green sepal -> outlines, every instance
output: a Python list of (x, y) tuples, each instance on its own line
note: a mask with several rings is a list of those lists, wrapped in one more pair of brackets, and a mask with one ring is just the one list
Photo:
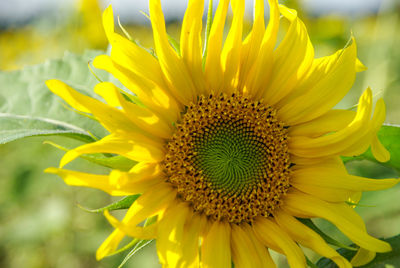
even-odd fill
[[(85, 155), (80, 155), (80, 158), (84, 159), (93, 163), (99, 165), (113, 169), (117, 169), (123, 171), (129, 171), (136, 163), (136, 162), (125, 157), (119, 155), (115, 156), (111, 156), (103, 154), (83, 154)], [(70, 150), (70, 149), (64, 147), (54, 143), (50, 141), (45, 141), (44, 144), (48, 144), (66, 152)]]
[(79, 156), (82, 158), (96, 164), (113, 169), (117, 169), (123, 171), (129, 171), (136, 163), (136, 162), (120, 155), (108, 157), (103, 154), (84, 154), (86, 155)]
[(82, 206), (78, 204), (78, 207), (88, 212), (95, 213), (101, 213), (107, 210), (110, 211), (117, 210), (128, 209), (140, 196), (140, 194), (136, 195), (133, 195), (127, 196), (122, 199), (104, 207), (97, 209), (89, 209)]
[(133, 239), (127, 244), (121, 248), (115, 251), (108, 255), (106, 256), (108, 257), (116, 255), (125, 251), (135, 246), (140, 242), (144, 240), (137, 239), (135, 238)]
[(120, 21), (120, 17), (118, 15), (117, 17), (117, 21), (120, 28), (123, 32), (127, 38), (128, 39), (132, 42), (136, 44), (136, 43), (128, 32), (122, 25)]
[[(391, 267), (400, 267), (400, 235), (399, 235), (386, 239), (380, 239), (387, 242), (392, 246), (392, 251), (385, 253), (377, 253), (375, 259), (369, 263), (365, 265), (358, 267), (362, 268)], [(329, 259), (325, 258), (321, 258), (316, 264), (318, 268), (335, 268), (337, 267), (335, 263)], [(337, 250), (340, 255), (341, 255), (350, 261), (356, 253), (343, 248)]]
[(298, 220), (308, 227), (314, 231), (319, 235), (329, 244), (339, 247), (344, 248), (350, 251), (357, 251), (358, 249), (359, 248), (344, 245), (344, 244), (338, 241), (327, 235), (314, 224), (311, 219), (297, 218)]
[(118, 268), (122, 268), (125, 263), (139, 251), (145, 247), (146, 246), (150, 244), (153, 240), (141, 240), (137, 243), (136, 243), (134, 247), (127, 255), (118, 267)]
[(168, 34), (167, 37), (168, 35), (168, 40), (174, 49), (178, 54), (179, 56), (180, 54), (180, 45), (179, 43), (175, 38)]

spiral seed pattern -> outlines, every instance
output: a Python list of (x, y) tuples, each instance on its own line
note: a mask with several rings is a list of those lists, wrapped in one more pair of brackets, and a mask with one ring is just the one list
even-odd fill
[(193, 209), (207, 215), (215, 220), (225, 220), (235, 223), (247, 222), (251, 223), (255, 217), (260, 216), (269, 217), (276, 208), (280, 205), (282, 197), (289, 187), (290, 169), (290, 161), (288, 149), (287, 132), (282, 122), (278, 122), (275, 110), (259, 101), (255, 102), (239, 94), (225, 95), (217, 95), (211, 94), (207, 96), (200, 96), (197, 102), (189, 105), (181, 120), (176, 126), (176, 132), (166, 146), (167, 153), (163, 164), (167, 179), (176, 188), (181, 199), (190, 203)]

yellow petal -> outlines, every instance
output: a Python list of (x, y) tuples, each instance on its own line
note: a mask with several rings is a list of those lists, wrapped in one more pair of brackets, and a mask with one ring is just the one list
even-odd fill
[(112, 46), (111, 54), (111, 58), (125, 68), (145, 78), (153, 81), (161, 87), (165, 85), (160, 66), (156, 58), (151, 55), (148, 51), (129, 40), (114, 32), (114, 17), (111, 5), (103, 12), (103, 23), (106, 34), (109, 41)]
[(108, 39), (111, 44), (113, 39), (112, 36), (114, 32), (114, 19), (113, 14), (112, 5), (109, 5), (104, 11), (102, 17), (103, 25), (107, 38)]
[(386, 162), (390, 160), (390, 154), (387, 150), (381, 143), (376, 135), (375, 135), (372, 140), (371, 146), (371, 150), (375, 158), (380, 162)]
[(195, 100), (195, 97), (197, 92), (190, 75), (186, 66), (176, 53), (169, 43), (165, 27), (164, 16), (162, 12), (160, 0), (150, 0), (149, 7), (155, 45), (157, 56), (167, 84), (174, 95), (180, 102), (186, 105)]
[(73, 89), (64, 83), (58, 80), (47, 80), (46, 84), (50, 89), (53, 93), (63, 98), (66, 102), (79, 111), (88, 112), (92, 113), (100, 122), (105, 128), (111, 132), (121, 131), (130, 132), (140, 132), (139, 128), (125, 116), (123, 112), (113, 107), (107, 105), (97, 100), (82, 94)]
[(198, 94), (207, 92), (204, 75), (202, 68), (202, 44), (201, 40), (202, 26), (202, 19), (204, 8), (204, 0), (190, 0), (188, 4), (182, 24), (180, 40), (180, 49), (182, 60), (185, 62), (196, 88)]
[(329, 162), (336, 163), (340, 162), (343, 163), (340, 157), (338, 156), (333, 156), (317, 158), (310, 158), (302, 157), (291, 154), (290, 158), (292, 163), (296, 164), (292, 167), (293, 170), (296, 169), (313, 166), (319, 165), (328, 161)]
[[(111, 57), (113, 60), (123, 67), (131, 71), (140, 76), (152, 81), (160, 87), (165, 89), (166, 87), (161, 68), (158, 61), (150, 54), (143, 48), (140, 47), (133, 42), (117, 34), (114, 34), (115, 38), (115, 42), (112, 44)], [(165, 90), (166, 95), (168, 90)]]
[(287, 101), (282, 100), (278, 114), (282, 121), (289, 125), (294, 125), (309, 121), (322, 115), (328, 111), (333, 107), (347, 94), (354, 82), (356, 70), (355, 66), (356, 58), (356, 44), (353, 37), (352, 43), (346, 48), (337, 52), (333, 55), (316, 61), (311, 69), (312, 73), (307, 74), (308, 78), (302, 81), (300, 90), (294, 90), (298, 96), (292, 99), (289, 97)]
[(115, 87), (112, 83), (108, 82), (103, 82), (97, 84), (94, 89), (94, 92), (102, 97), (107, 103), (109, 105), (113, 107), (120, 107), (122, 106), (117, 95), (115, 93), (113, 89)]
[(339, 254), (332, 248), (328, 246), (324, 240), (319, 235), (309, 228), (298, 221), (298, 220), (286, 213), (280, 210), (274, 214), (274, 218), (277, 222), (280, 227), (287, 233), (297, 242), (304, 246), (308, 247), (322, 256), (329, 258), (335, 262), (340, 268), (352, 268), (351, 264), (343, 257)]
[(118, 103), (123, 109), (127, 117), (139, 127), (145, 131), (159, 137), (167, 139), (171, 138), (173, 130), (172, 123), (170, 125), (157, 114), (153, 112), (149, 109), (138, 105), (128, 101), (124, 98), (117, 87), (113, 84), (109, 82), (103, 82), (96, 86), (97, 91), (101, 90), (104, 96), (114, 102)]
[(290, 93), (292, 90), (309, 69), (314, 59), (314, 50), (308, 36), (307, 30), (304, 24), (297, 16), (297, 12), (293, 9), (289, 9), (284, 6), (280, 5), (280, 11), (284, 17), (290, 21), (290, 26), (283, 41), (278, 47), (274, 53), (273, 70), (271, 75), (271, 79), (264, 91), (263, 98), (271, 105), (273, 105)]
[[(376, 104), (374, 113), (372, 119), (366, 125), (366, 130), (360, 134), (356, 142), (350, 145), (346, 150), (342, 151), (342, 155), (346, 156), (359, 155), (365, 152), (372, 143), (384, 121), (386, 116), (386, 108), (383, 99), (379, 99)], [(378, 154), (378, 158), (383, 157), (384, 160), (388, 152), (383, 148), (379, 148), (383, 150), (378, 152), (374, 150), (374, 152)]]
[(361, 248), (357, 251), (357, 252), (355, 256), (351, 259), (351, 264), (355, 267), (362, 266), (369, 263), (370, 262), (375, 258), (376, 254), (375, 252), (366, 250), (367, 249)]
[(295, 155), (307, 158), (315, 158), (333, 155), (341, 155), (348, 156), (343, 152), (357, 142), (361, 135), (368, 131), (369, 126), (368, 121), (369, 123), (372, 107), (372, 93), (370, 89), (367, 89), (360, 98), (359, 106), (355, 117), (351, 123), (345, 128), (335, 133), (316, 138), (302, 137), (292, 137), (289, 142), (290, 152)]
[(306, 261), (303, 253), (296, 243), (292, 240), (286, 232), (285, 232), (273, 221), (263, 217), (257, 217), (253, 226), (253, 227), (258, 236), (266, 246), (271, 240), (283, 251), (286, 256), (289, 263), (290, 267), (306, 267)]
[(243, 42), (241, 52), (241, 59), (240, 68), (239, 81), (238, 90), (243, 89), (243, 88), (248, 80), (248, 75), (257, 59), (263, 36), (265, 30), (264, 13), (264, 0), (256, 0), (254, 6), (254, 20), (253, 25), (251, 31), (248, 35)]
[(395, 185), (400, 182), (400, 179), (370, 179), (358, 176), (348, 175), (347, 172), (334, 168), (322, 167), (315, 167), (313, 168), (308, 168), (300, 169), (293, 171), (291, 178), (291, 182), (298, 185), (307, 185), (316, 186), (324, 188), (332, 188), (349, 190), (354, 191), (368, 191), (381, 190), (389, 188)]
[[(166, 267), (177, 267), (182, 258), (182, 251), (183, 251), (181, 242), (183, 238), (184, 232), (184, 225), (186, 221), (189, 212), (189, 208), (187, 204), (181, 201), (177, 206), (171, 206), (166, 210), (165, 214), (159, 224), (157, 242), (157, 249), (158, 255), (160, 259), (161, 264)], [(196, 236), (191, 239), (196, 239)]]
[(204, 227), (207, 221), (206, 216), (198, 214), (191, 213), (188, 217), (184, 227), (184, 232), (182, 240), (182, 257), (178, 265), (180, 267), (189, 267), (196, 268), (200, 267), (199, 264), (199, 240), (202, 228)]
[(78, 171), (67, 170), (56, 168), (47, 168), (44, 172), (58, 175), (63, 178), (64, 182), (69, 185), (73, 186), (77, 186), (94, 188), (99, 189), (111, 195), (116, 196), (124, 196), (134, 194), (128, 189), (119, 189), (110, 183), (110, 179), (108, 175), (97, 175), (89, 173), (77, 172)]
[(164, 84), (161, 69), (156, 58), (155, 58), (143, 48), (137, 45), (133, 42), (129, 40), (114, 32), (114, 15), (112, 10), (111, 5), (103, 12), (103, 25), (106, 32), (107, 38), (112, 46), (111, 53), (111, 58), (126, 68), (140, 75), (159, 83), (160, 86)]
[(292, 215), (302, 217), (316, 217), (326, 219), (332, 223), (355, 243), (366, 249), (377, 252), (386, 252), (391, 250), (390, 245), (367, 234), (364, 228), (360, 227), (359, 221), (361, 220), (354, 210), (344, 203), (330, 203), (296, 191), (290, 191), (285, 197), (283, 201), (285, 205), (282, 209)]
[(118, 230), (119, 230), (125, 234), (134, 238), (148, 240), (153, 239), (157, 237), (157, 227), (158, 227), (156, 223), (149, 226), (144, 227), (130, 226), (121, 222), (111, 215), (107, 209), (104, 213), (105, 216), (112, 226)]
[(266, 86), (269, 82), (270, 77), (273, 66), (273, 50), (275, 46), (276, 41), (279, 27), (279, 22), (280, 14), (277, 0), (269, 0), (270, 10), (270, 17), (268, 25), (263, 37), (259, 51), (253, 67), (249, 75), (245, 85), (245, 89), (249, 94), (255, 98), (260, 98), (264, 94)]
[(208, 41), (208, 51), (206, 56), (205, 69), (205, 76), (208, 83), (209, 88), (215, 92), (220, 92), (222, 86), (221, 77), (223, 77), (223, 74), (220, 57), (222, 48), (223, 33), (227, 11), (228, 12), (229, 0), (220, 1), (214, 17)]
[(163, 176), (159, 165), (152, 163), (139, 163), (129, 172), (122, 172), (118, 170), (112, 170), (109, 175), (99, 175), (55, 168), (49, 168), (44, 171), (47, 173), (56, 174), (63, 178), (66, 184), (74, 186), (78, 186), (94, 188), (102, 190), (114, 196), (120, 196), (138, 194), (142, 193), (158, 183), (162, 182), (160, 178)]
[(368, 69), (357, 57), (356, 62), (356, 72), (362, 72), (367, 70)]
[(348, 201), (355, 192), (348, 190), (344, 189), (330, 188), (326, 188), (318, 186), (312, 185), (293, 183), (293, 187), (303, 192), (319, 198), (326, 201), (333, 202), (343, 202)]
[(248, 268), (255, 267), (253, 268), (264, 267), (276, 267), (269, 254), (268, 251), (255, 236), (251, 227), (245, 223), (240, 226), (233, 224), (232, 227), (231, 243), (232, 251), (232, 258), (236, 268)]
[(60, 162), (60, 168), (83, 154), (100, 153), (111, 153), (118, 154), (136, 161), (157, 162), (162, 161), (164, 157), (163, 144), (150, 140), (144, 136), (139, 134), (131, 134), (126, 136), (112, 134), (100, 140), (89, 144), (85, 144), (67, 152)]
[(221, 268), (231, 268), (231, 254), (230, 243), (231, 229), (229, 223), (225, 222), (214, 221), (210, 229), (207, 234), (204, 238), (201, 249), (202, 263), (204, 268), (212, 268), (216, 267)]
[(145, 106), (163, 116), (169, 120), (169, 122), (176, 122), (181, 110), (177, 101), (158, 85), (152, 81), (134, 73), (114, 62), (109, 56), (103, 55), (94, 58), (93, 65), (97, 68), (102, 69), (114, 75), (121, 83), (138, 96), (140, 100)]
[(101, 245), (98, 249), (96, 253), (96, 260), (100, 260), (116, 251), (117, 248), (122, 239), (126, 236), (125, 235), (124, 233), (117, 229), (110, 234), (110, 235)]
[(112, 170), (110, 174), (110, 184), (117, 189), (123, 189), (128, 192), (132, 194), (140, 194), (150, 189), (155, 185), (162, 182), (164, 175), (161, 171), (160, 165), (153, 163), (148, 163), (142, 162), (135, 165), (130, 172), (122, 172), (118, 170)]
[(128, 226), (135, 226), (146, 219), (162, 212), (169, 206), (172, 204), (176, 197), (176, 192), (169, 184), (161, 183), (154, 186), (151, 190), (144, 193), (134, 202), (128, 210), (122, 222), (123, 223)]
[(344, 110), (330, 110), (325, 114), (313, 120), (290, 127), (289, 130), (290, 136), (302, 136), (317, 137), (325, 134), (343, 129), (345, 127), (353, 120), (356, 113), (354, 111)]
[[(362, 192), (355, 192), (355, 193), (351, 195), (348, 201), (349, 202), (353, 204), (358, 204), (361, 199), (362, 195)], [(355, 205), (351, 205), (352, 208), (354, 208), (357, 206)]]
[(237, 89), (239, 66), (240, 68), (241, 51), (242, 37), (243, 25), (243, 21), (245, 6), (245, 0), (232, 0), (231, 2), (233, 13), (233, 20), (221, 54), (221, 60), (223, 72), (223, 81), (224, 79), (223, 91), (227, 93), (231, 93)]
[(55, 94), (59, 96), (67, 102), (70, 106), (79, 111), (87, 113), (91, 113), (91, 112), (86, 106), (76, 99), (74, 94), (74, 90), (64, 83), (62, 81), (53, 79), (54, 80), (47, 80), (46, 83), (47, 87)]

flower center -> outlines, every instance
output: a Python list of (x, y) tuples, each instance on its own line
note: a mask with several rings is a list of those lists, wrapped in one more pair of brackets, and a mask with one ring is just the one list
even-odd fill
[(215, 220), (227, 220), (235, 223), (252, 222), (255, 217), (260, 216), (268, 217), (281, 204), (281, 196), (285, 194), (289, 187), (290, 163), (287, 141), (287, 132), (282, 123), (277, 120), (276, 111), (260, 102), (254, 102), (247, 98), (237, 94), (216, 96), (211, 93), (208, 97), (199, 96), (197, 103), (193, 103), (188, 107), (181, 120), (176, 126), (176, 131), (167, 145), (167, 151), (164, 166), (168, 181), (175, 186), (180, 197), (191, 204), (192, 208), (211, 217)]

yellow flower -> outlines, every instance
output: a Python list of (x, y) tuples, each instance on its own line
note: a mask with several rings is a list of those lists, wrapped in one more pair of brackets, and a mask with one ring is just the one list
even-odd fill
[[(385, 118), (384, 100), (378, 100), (373, 113), (371, 89), (367, 89), (361, 97), (356, 111), (332, 109), (351, 88), (357, 72), (366, 68), (357, 60), (355, 39), (345, 48), (330, 56), (314, 59), (314, 51), (305, 27), (295, 11), (270, 0), (270, 21), (265, 29), (263, 0), (256, 0), (253, 26), (249, 35), (242, 41), (242, 28), (245, 0), (232, 0), (233, 20), (225, 42), (222, 35), (230, 0), (220, 0), (209, 34), (208, 51), (203, 60), (201, 35), (204, 0), (190, 0), (182, 25), (179, 52), (175, 51), (168, 41), (160, 0), (150, 0), (150, 15), (154, 36), (156, 57), (115, 32), (111, 6), (103, 13), (106, 34), (112, 47), (111, 56), (103, 55), (95, 58), (94, 65), (111, 73), (123, 83), (134, 95), (120, 89), (108, 82), (98, 84), (95, 90), (108, 104), (83, 95), (58, 80), (47, 81), (48, 87), (77, 110), (93, 114), (111, 134), (100, 140), (71, 150), (62, 158), (60, 168), (49, 168), (46, 172), (58, 174), (70, 185), (98, 188), (114, 196), (141, 194), (120, 222), (106, 211), (105, 216), (116, 229), (99, 248), (97, 254), (98, 260), (113, 253), (126, 235), (141, 239), (156, 239), (158, 255), (163, 267), (231, 267), (232, 260), (236, 267), (276, 267), (269, 254), (270, 249), (286, 255), (291, 267), (307, 267), (300, 244), (332, 260), (340, 267), (351, 267), (350, 263), (327, 244), (318, 234), (300, 222), (297, 218), (323, 218), (333, 223), (361, 249), (352, 261), (355, 266), (371, 261), (376, 252), (391, 251), (390, 245), (367, 234), (363, 221), (347, 201), (358, 202), (361, 192), (388, 188), (398, 183), (398, 179), (375, 180), (349, 175), (339, 156), (361, 155), (369, 146), (378, 161), (387, 161), (390, 155), (375, 136)], [(108, 175), (96, 175), (60, 169), (81, 154), (111, 153), (120, 155), (138, 162), (129, 172), (114, 170)], [(277, 34), (281, 15), (290, 25), (282, 41), (277, 45)], [(144, 227), (137, 224), (155, 216), (154, 223)], [(141, 101), (137, 104), (130, 100), (135, 96)]]

